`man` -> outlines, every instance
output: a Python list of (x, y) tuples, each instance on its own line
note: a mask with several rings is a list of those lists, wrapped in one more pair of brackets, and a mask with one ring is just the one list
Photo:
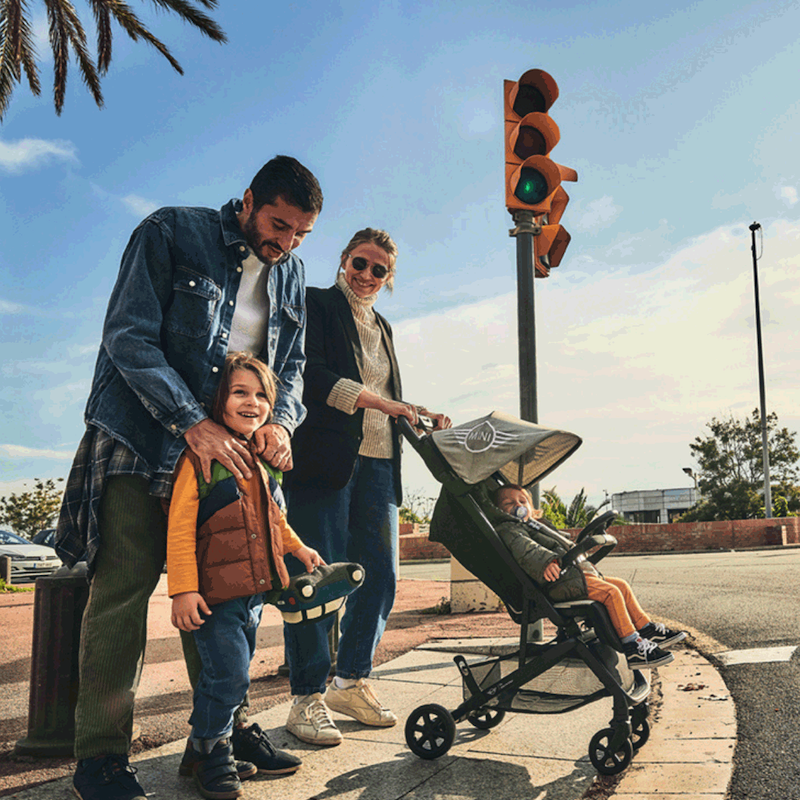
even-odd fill
[[(250, 350), (271, 366), (280, 381), (272, 422), (258, 431), (257, 444), (265, 459), (279, 470), (292, 468), (290, 436), (306, 414), (301, 401), (305, 327), (303, 262), (291, 253), (311, 231), (323, 204), (317, 179), (295, 159), (278, 155), (257, 172), (241, 201), (231, 200), (218, 211), (202, 208), (160, 208), (136, 228), (123, 255), (118, 279), (110, 299), (93, 382), (85, 414), (87, 429), (73, 463), (58, 525), (58, 552), (69, 565), (86, 558), (92, 585), (81, 634), (80, 685), (75, 718), (75, 755), (79, 762), (72, 785), (81, 800), (144, 800), (145, 795), (128, 763), (134, 700), (145, 652), (147, 603), (161, 576), (166, 552), (166, 502), (171, 494), (173, 469), (186, 445), (199, 457), (207, 481), (213, 459), (238, 476), (248, 478), (254, 463), (245, 445), (207, 416), (227, 350)], [(269, 758), (295, 758), (274, 749), (256, 726), (256, 734), (242, 745)]]

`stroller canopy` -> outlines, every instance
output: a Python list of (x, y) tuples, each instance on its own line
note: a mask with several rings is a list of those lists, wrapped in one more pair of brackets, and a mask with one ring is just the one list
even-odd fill
[(476, 484), (499, 470), (508, 482), (527, 487), (538, 482), (571, 455), (582, 443), (581, 438), (570, 432), (548, 428), (524, 421), (507, 414), (495, 411), (488, 415), (446, 430), (433, 432), (431, 436), (438, 450), (457, 475), (467, 484)]

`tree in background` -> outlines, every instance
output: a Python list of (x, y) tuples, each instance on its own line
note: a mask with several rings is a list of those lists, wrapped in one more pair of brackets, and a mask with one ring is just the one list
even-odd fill
[[(144, 40), (160, 52), (181, 76), (183, 70), (168, 48), (145, 27), (128, 4), (117, 0), (88, 0), (94, 15), (97, 40), (96, 67), (88, 50), (86, 33), (73, 5), (69, 0), (45, 0), (54, 65), (54, 102), (56, 113), (60, 115), (64, 101), (70, 50), (74, 56), (83, 80), (98, 106), (102, 107), (104, 102), (100, 87), (100, 76), (106, 74), (112, 58), (112, 19), (135, 41)], [(37, 64), (38, 58), (34, 45), (30, 3), (25, 0), (0, 0), (0, 122), (6, 113), (15, 84), (21, 82), (24, 73), (32, 93), (38, 96), (41, 91)], [(213, 20), (188, 0), (151, 0), (156, 9), (172, 11), (216, 42), (226, 42), (225, 34)], [(197, 4), (207, 9), (216, 9), (217, 0), (197, 0)]]
[[(746, 519), (764, 516), (762, 441), (760, 414), (757, 408), (748, 419), (740, 420), (732, 416), (721, 419), (714, 418), (706, 424), (711, 435), (696, 438), (690, 449), (700, 468), (698, 487), (703, 499), (681, 517), (680, 521), (700, 521)], [(773, 412), (767, 416), (768, 445), (774, 517), (790, 515), (800, 510), (800, 499), (797, 488), (799, 451), (795, 443), (796, 433), (778, 427), (778, 416)]]
[[(14, 532), (26, 538), (30, 539), (41, 530), (53, 526), (58, 511), (60, 507), (63, 491), (56, 486), (56, 482), (52, 478), (45, 481), (35, 479), (35, 487), (33, 491), (15, 494), (0, 499), (0, 523), (10, 526)], [(59, 483), (64, 480), (59, 478)]]
[(588, 504), (586, 494), (583, 488), (575, 495), (568, 508), (556, 491), (555, 485), (552, 489), (544, 491), (541, 505), (544, 516), (556, 527), (560, 529), (577, 528), (583, 528), (590, 522), (597, 512), (597, 508)]
[(423, 495), (421, 490), (409, 491), (405, 488), (404, 493), (404, 501), (399, 510), (399, 518), (401, 523), (411, 523), (426, 524), (430, 522), (430, 517), (436, 498)]

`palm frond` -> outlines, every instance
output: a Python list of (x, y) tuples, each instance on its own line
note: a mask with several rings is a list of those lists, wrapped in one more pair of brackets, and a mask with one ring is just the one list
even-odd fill
[[(173, 11), (185, 20), (193, 25), (214, 41), (223, 43), (228, 41), (226, 35), (215, 21), (186, 0), (150, 0), (157, 7)], [(205, 2), (205, 7), (212, 8), (216, 6), (216, 2)]]
[(101, 3), (107, 7), (110, 13), (132, 40), (136, 41), (141, 38), (150, 44), (162, 54), (179, 74), (183, 75), (183, 69), (164, 44), (147, 30), (127, 3), (122, 0), (94, 0)]
[(63, 11), (63, 4), (57, 0), (45, 0), (49, 27), (49, 39), (54, 60), (54, 80), (53, 84), (54, 102), (56, 113), (60, 115), (63, 106), (66, 88), (69, 58), (67, 26)]
[(92, 95), (98, 107), (102, 107), (104, 103), (100, 85), (100, 80), (87, 48), (87, 37), (79, 18), (72, 4), (66, 0), (61, 0), (64, 7), (64, 16), (67, 24), (66, 28), (68, 39), (76, 58), (81, 74), (84, 83)]
[(97, 32), (97, 66), (100, 74), (105, 74), (110, 64), (112, 55), (112, 36), (110, 12), (106, 6), (96, 0), (90, 0), (95, 20)]
[(25, 0), (0, 0), (0, 121), (2, 121), (14, 89), (14, 84), (20, 81), (23, 69), (28, 80), (29, 86), (33, 94), (38, 95), (41, 90), (36, 63), (36, 53), (33, 41), (33, 34), (29, 19), (29, 14)]

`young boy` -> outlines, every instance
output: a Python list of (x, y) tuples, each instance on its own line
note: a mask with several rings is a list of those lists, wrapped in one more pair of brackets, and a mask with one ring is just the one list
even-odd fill
[(654, 668), (671, 662), (675, 656), (663, 650), (686, 638), (686, 632), (670, 630), (660, 623), (653, 623), (638, 603), (629, 585), (622, 579), (602, 576), (591, 562), (585, 559), (562, 570), (559, 560), (575, 545), (570, 539), (542, 519), (542, 511), (534, 509), (529, 492), (520, 486), (512, 484), (498, 488), (492, 499), (498, 508), (518, 521), (508, 520), (497, 525), (498, 535), (525, 571), (539, 584), (543, 586), (550, 599), (559, 602), (576, 599), (590, 599), (602, 603), (608, 611), (613, 625), (622, 642), (626, 658), (631, 668)]
[[(277, 483), (260, 460), (250, 480), (238, 482), (219, 462), (213, 462), (211, 483), (205, 481), (199, 459), (188, 449), (177, 464), (168, 521), (167, 562), (173, 626), (193, 633), (202, 665), (190, 721), (192, 729), (180, 773), (191, 774), (201, 795), (209, 800), (229, 800), (242, 794), (240, 779), (259, 772), (282, 775), (297, 771), (302, 761), (293, 755), (274, 748), (258, 725), (233, 729), (233, 718), (249, 687), (249, 665), (255, 650), (256, 634), (264, 603), (273, 602), (290, 580), (282, 556), (290, 551), (310, 572), (323, 562), (317, 551), (305, 546), (289, 526), (274, 497), (281, 493)], [(270, 417), (276, 394), (275, 380), (267, 365), (246, 353), (236, 352), (227, 356), (212, 410), (212, 418), (246, 442)], [(250, 765), (234, 763), (232, 742)]]

